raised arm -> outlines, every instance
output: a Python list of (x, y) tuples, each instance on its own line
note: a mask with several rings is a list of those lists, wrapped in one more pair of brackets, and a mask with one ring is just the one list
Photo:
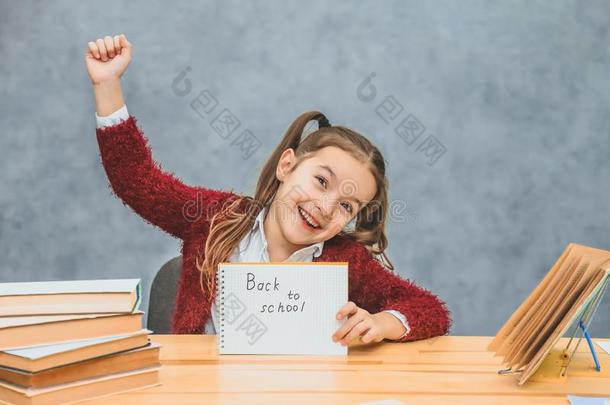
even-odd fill
[(405, 315), (411, 330), (404, 336), (399, 339), (389, 341), (399, 342), (419, 340), (447, 334), (450, 328), (452, 321), (445, 303), (434, 294), (410, 281), (404, 279), (393, 273), (374, 258), (366, 248), (358, 248), (354, 261), (349, 264), (354, 267), (350, 274), (350, 293), (355, 304), (371, 313), (375, 313), (386, 310), (396, 310)]
[(177, 238), (183, 238), (184, 232), (192, 222), (202, 219), (209, 219), (213, 211), (231, 193), (199, 187), (193, 187), (185, 184), (173, 174), (162, 169), (158, 163), (153, 160), (151, 150), (147, 139), (136, 123), (136, 118), (131, 116), (125, 121), (107, 128), (98, 128), (96, 132), (103, 165), (114, 193), (143, 218), (150, 223), (159, 227)]
[[(173, 174), (162, 169), (160, 165), (153, 160), (151, 149), (143, 132), (138, 126), (135, 118), (129, 114), (128, 118), (114, 125), (95, 129), (103, 165), (114, 193), (148, 222), (159, 227), (175, 237), (182, 238), (185, 231), (191, 223), (202, 218), (209, 219), (215, 208), (233, 193), (186, 185)], [(107, 37), (89, 43), (85, 56), (88, 72), (92, 81), (96, 104), (96, 114), (101, 117), (110, 115), (124, 106), (120, 78), (129, 63), (131, 55), (131, 46), (124, 36)]]

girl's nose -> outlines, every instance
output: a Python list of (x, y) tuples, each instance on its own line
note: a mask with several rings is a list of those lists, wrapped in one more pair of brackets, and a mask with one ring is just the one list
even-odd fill
[(339, 203), (337, 199), (332, 196), (328, 192), (322, 194), (316, 205), (320, 211), (321, 215), (327, 220), (332, 217), (336, 208)]

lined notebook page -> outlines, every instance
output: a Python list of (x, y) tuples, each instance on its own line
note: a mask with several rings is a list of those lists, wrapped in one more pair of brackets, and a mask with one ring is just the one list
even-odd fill
[(336, 320), (336, 314), (340, 308), (348, 302), (348, 263), (344, 262), (242, 263), (220, 263), (217, 275), (218, 291), (216, 304), (219, 309), (219, 331), (218, 336), (219, 354), (273, 354), (296, 355), (347, 355), (347, 348), (332, 340), (333, 333), (342, 326), (346, 319)]

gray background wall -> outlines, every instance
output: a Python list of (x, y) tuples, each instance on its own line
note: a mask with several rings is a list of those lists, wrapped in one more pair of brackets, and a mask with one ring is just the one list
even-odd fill
[[(305, 110), (321, 109), (334, 124), (343, 124), (362, 132), (380, 147), (389, 164), (390, 196), (396, 209), (389, 224), (390, 256), (400, 274), (439, 294), (449, 304), (455, 322), (452, 335), (493, 335), (571, 241), (610, 249), (609, 178), (610, 81), (609, 30), (610, 3), (569, 1), (457, 2), (236, 1), (175, 3), (149, 2), (12, 2), (0, 0), (0, 128), (0, 281), (140, 277), (147, 291), (157, 268), (179, 252), (179, 241), (148, 225), (110, 193), (95, 138), (94, 102), (82, 55), (89, 40), (124, 32), (134, 45), (133, 60), (122, 81), (128, 110), (137, 117), (160, 163), (188, 183), (252, 193), (260, 167), (292, 120)], [(188, 103), (206, 88), (260, 140), (261, 145), (249, 158), (229, 139), (220, 138), (210, 127), (211, 118), (197, 116)], [(393, 130), (410, 113), (426, 130), (411, 146)], [(189, 65), (193, 91), (182, 98), (172, 90), (172, 80)], [(593, 335), (609, 337), (610, 303), (606, 300), (594, 322)], [(418, 145), (432, 134), (445, 151), (433, 165)], [(388, 95), (404, 109), (388, 124), (376, 113)], [(357, 89), (374, 71), (374, 77), (368, 87)]]

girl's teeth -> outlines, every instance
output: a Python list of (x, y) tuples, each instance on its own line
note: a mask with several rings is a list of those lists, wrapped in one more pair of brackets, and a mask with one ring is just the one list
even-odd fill
[(315, 228), (317, 228), (320, 226), (318, 225), (314, 225), (313, 221), (306, 212), (299, 207), (299, 210), (302, 215), (306, 220), (307, 223), (308, 221), (308, 224)]

